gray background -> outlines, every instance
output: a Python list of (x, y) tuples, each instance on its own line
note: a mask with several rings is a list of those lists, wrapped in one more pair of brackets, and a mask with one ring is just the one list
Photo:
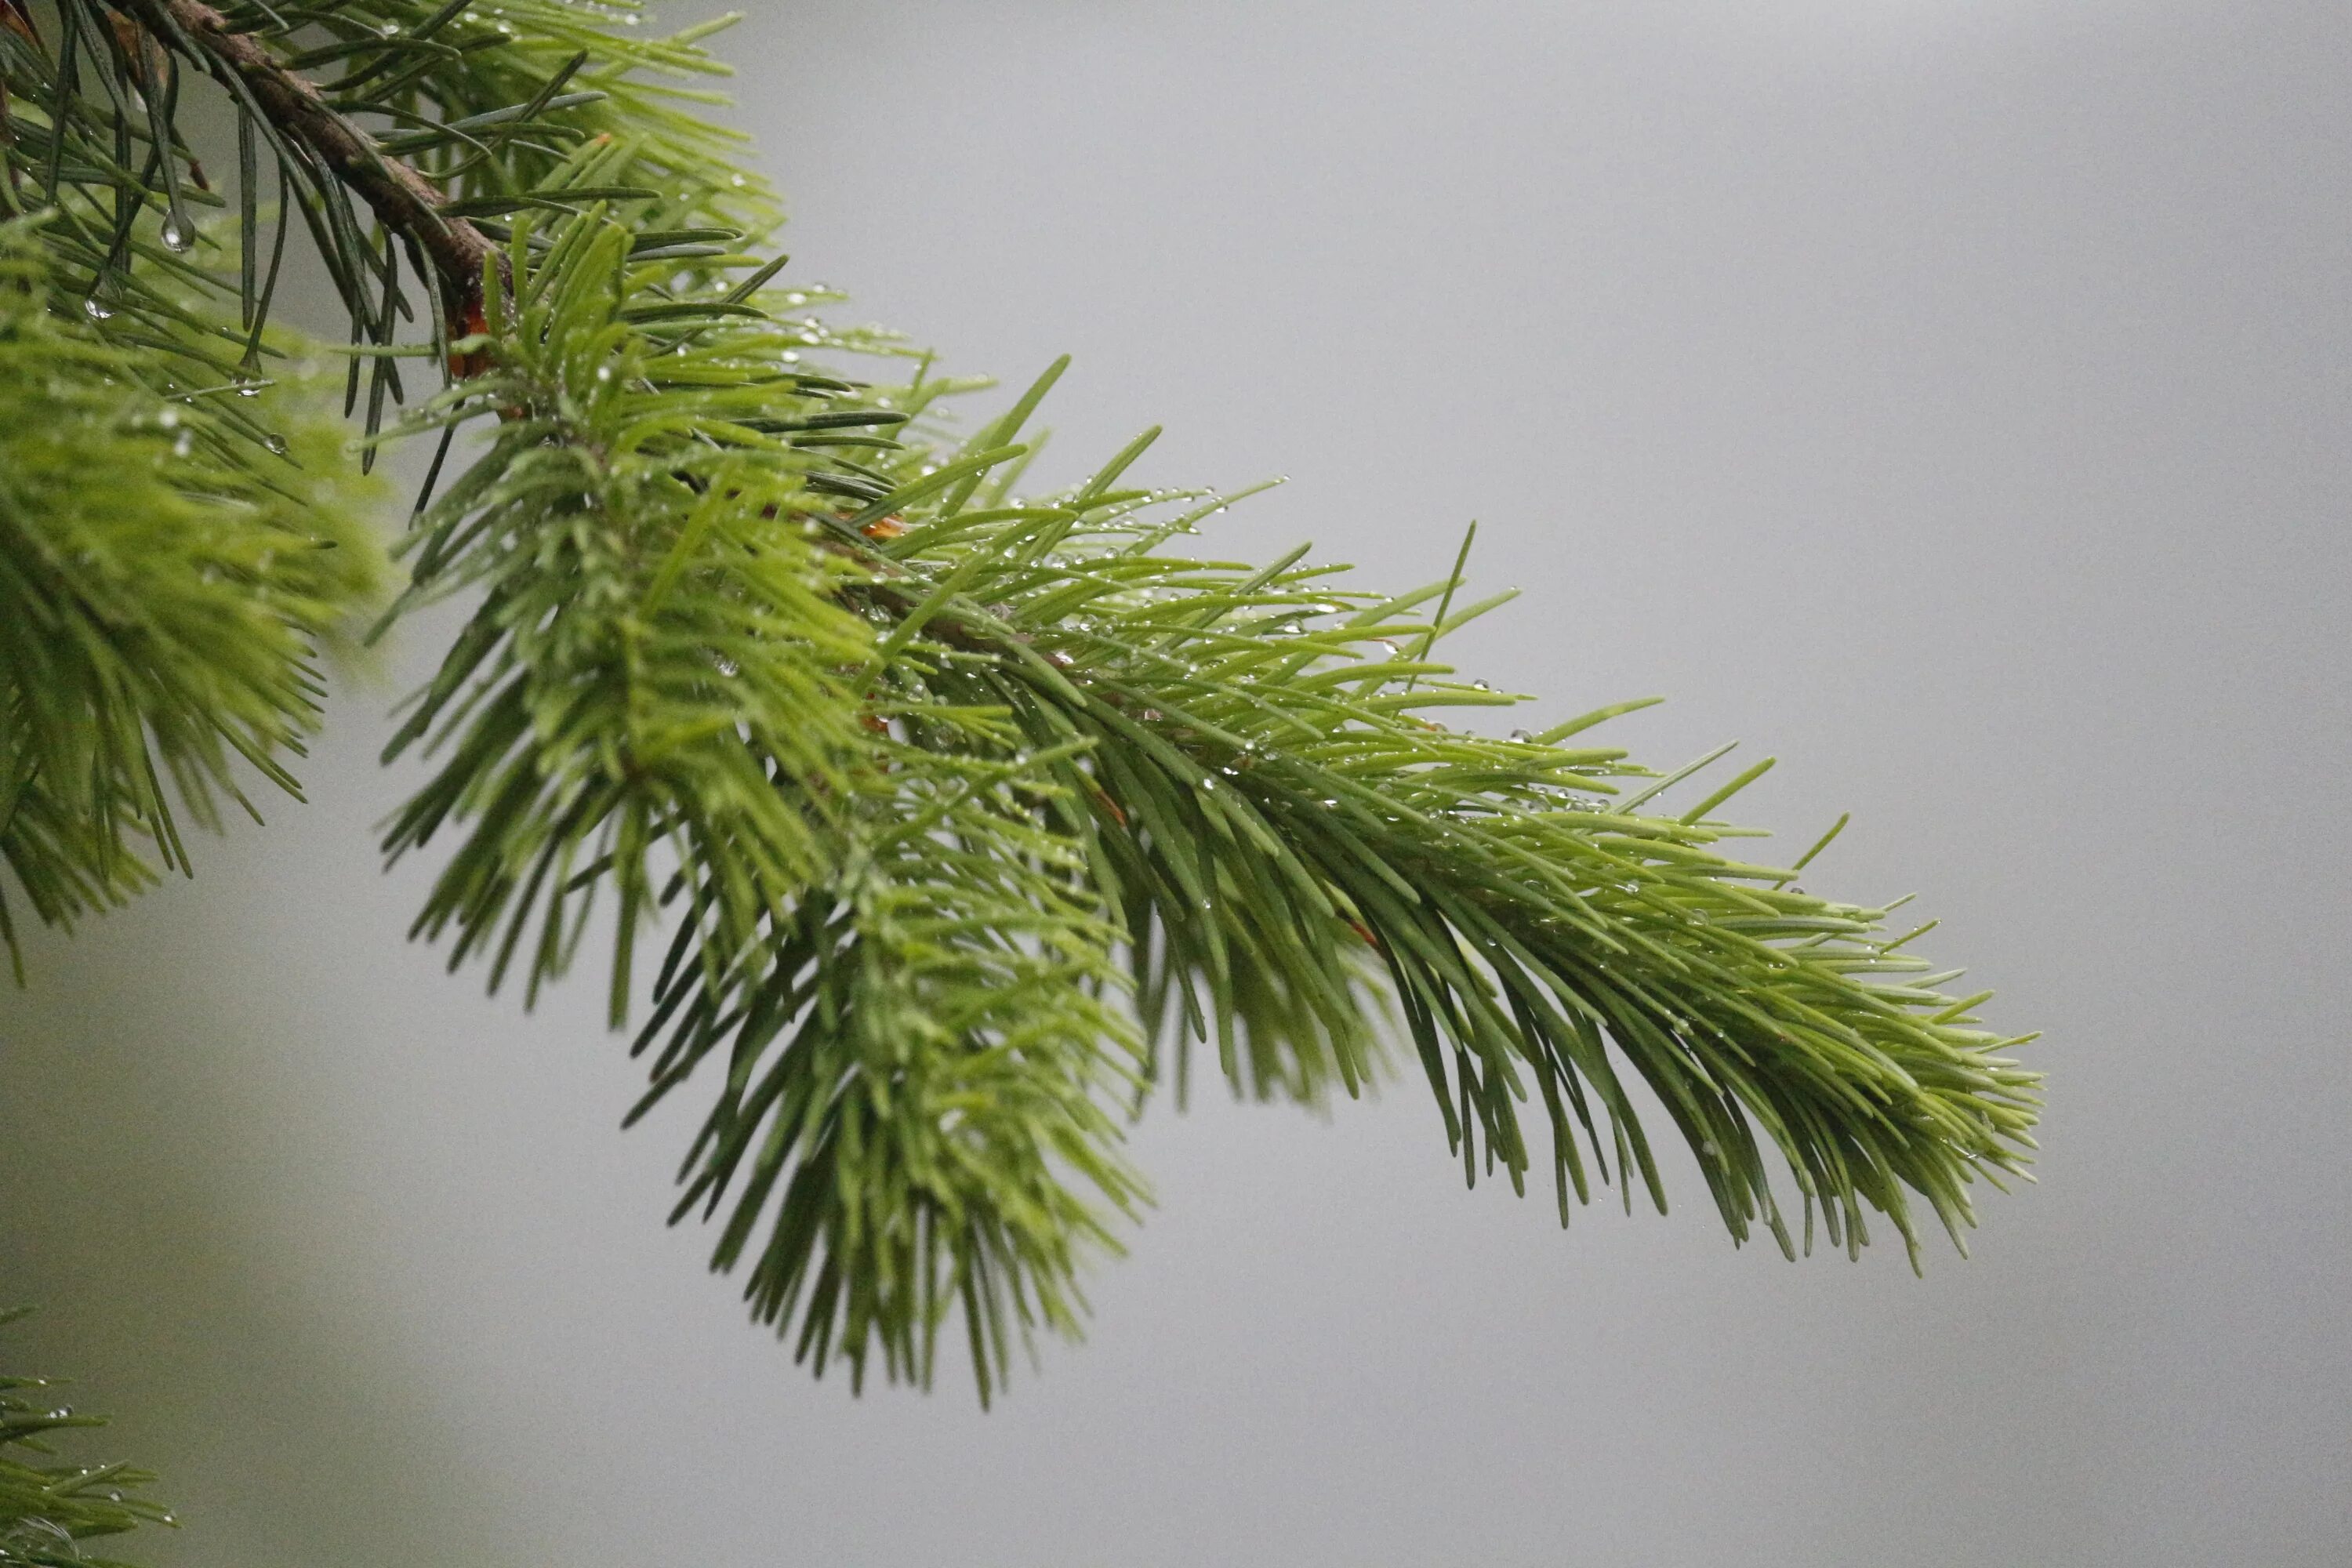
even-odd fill
[(30, 994), (0, 993), (0, 1245), (7, 1293), (49, 1305), (10, 1357), (85, 1373), (84, 1400), (127, 1412), (113, 1445), (163, 1467), (188, 1521), (176, 1563), (958, 1563), (2317, 1564), (2352, 1561), (2346, 945), (2347, 245), (2352, 11), (2338, 4), (1843, 0), (1737, 5), (771, 5), (730, 40), (752, 126), (795, 202), (795, 275), (853, 286), (857, 308), (1010, 379), (1076, 353), (1054, 419), (1066, 472), (1164, 420), (1153, 481), (1295, 479), (1228, 521), (1233, 549), (1260, 558), (1303, 535), (1397, 587), (1441, 574), (1465, 520), (1484, 521), (1476, 579), (1528, 596), (1461, 639), (1460, 659), (1567, 712), (1654, 691), (1676, 700), (1619, 733), (1662, 764), (1735, 735), (1785, 760), (1745, 809), (1802, 842), (1842, 808), (1858, 816), (1819, 882), (1866, 898), (1921, 888), (1937, 952), (1970, 964), (2052, 1077), (2041, 1187), (1989, 1204), (1975, 1258), (1781, 1260), (1728, 1247), (1685, 1170), (1673, 1219), (1593, 1209), (1563, 1237), (1545, 1200), (1462, 1190), (1430, 1105), (1409, 1083), (1330, 1120), (1210, 1101), (1138, 1132), (1160, 1207), (1095, 1287), (1096, 1329), (984, 1417), (959, 1383), (929, 1396), (811, 1384), (700, 1268), (706, 1236), (661, 1229), (682, 1121), (614, 1131), (635, 1081), (584, 982), (528, 1017), (400, 942), (420, 876), (379, 877), (367, 832), (401, 789), (369, 762), (404, 668), (344, 690), (306, 809), (203, 851), (204, 877), (37, 955)]

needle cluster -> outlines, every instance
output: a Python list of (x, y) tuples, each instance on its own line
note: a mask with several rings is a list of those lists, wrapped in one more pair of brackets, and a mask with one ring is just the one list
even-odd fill
[[(0, 399), (79, 353), (173, 371), (75, 374), (205, 414), (191, 449), (126, 405), (80, 415), (152, 456), (124, 497), (1, 493), (0, 530), (117, 529), (125, 614), (234, 600), (129, 681), (121, 639), (49, 640), (39, 680), (0, 681), (0, 775), (42, 783), (40, 846), (0, 814), (0, 847), (44, 920), (103, 901), (100, 845), (164, 822), (162, 786), (53, 787), (157, 756), (188, 800), (225, 787), (221, 743), (277, 776), (309, 711), (309, 650), (368, 584), (259, 534), (319, 526), (271, 510), (287, 486), (347, 484), (336, 457), (287, 437), (320, 395), (266, 384), (290, 343), (268, 321), (289, 235), (322, 258), (348, 318), (342, 398), (366, 455), (394, 440), (436, 445), (384, 624), (455, 599), (465, 622), (390, 746), (428, 770), (386, 832), (389, 856), (432, 852), (419, 934), (534, 994), (598, 942), (615, 1026), (631, 1024), (650, 1079), (639, 1113), (695, 1098), (678, 1215), (707, 1215), (752, 1308), (813, 1362), (928, 1381), (942, 1329), (958, 1321), (984, 1399), (1035, 1331), (1076, 1331), (1081, 1268), (1146, 1201), (1120, 1129), (1156, 1088), (1214, 1068), (1241, 1094), (1315, 1102), (1363, 1090), (1401, 1034), (1467, 1178), (1549, 1179), (1563, 1222), (1603, 1184), (1665, 1204), (1650, 1125), (1674, 1129), (1732, 1234), (1859, 1248), (1881, 1218), (1916, 1253), (1921, 1205), (1958, 1240), (1977, 1183), (2022, 1168), (2036, 1084), (1880, 909), (1799, 890), (1798, 870), (1734, 854), (1726, 805), (1767, 763), (1712, 789), (1633, 764), (1596, 729), (1634, 703), (1501, 739), (1458, 721), (1524, 700), (1459, 676), (1439, 655), (1445, 636), (1508, 596), (1469, 602), (1465, 564), (1414, 593), (1368, 592), (1300, 552), (1264, 565), (1215, 558), (1200, 539), (1237, 496), (1139, 489), (1128, 479), (1150, 433), (1065, 490), (1024, 489), (1033, 419), (1060, 366), (968, 437), (945, 415), (967, 390), (886, 334), (828, 324), (824, 290), (787, 279), (772, 196), (685, 83), (719, 69), (695, 36), (655, 37), (634, 5), (581, 0), (63, 3), (37, 16), (0, 0), (9, 106), (0, 181), (39, 269), (0, 335)], [(0, 592), (46, 615), (73, 614), (73, 585), (15, 568), (74, 554), (1, 534)], [(201, 84), (234, 116), (236, 179), (218, 196), (185, 120)], [(92, 750), (79, 711), (109, 712), (118, 739)], [(27, 443), (0, 404), (0, 462)], [(185, 517), (234, 513), (215, 545)]]

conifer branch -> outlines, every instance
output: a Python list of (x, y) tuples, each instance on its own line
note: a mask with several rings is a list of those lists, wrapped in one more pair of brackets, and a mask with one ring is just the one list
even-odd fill
[(403, 159), (388, 154), (372, 135), (328, 103), (315, 83), (281, 63), (259, 39), (234, 29), (222, 13), (201, 0), (126, 0), (155, 34), (190, 48), (225, 78), (241, 85), (245, 96), (282, 134), (296, 139), (364, 201), (386, 227), (429, 260), (439, 283), (452, 335), (462, 335), (479, 309), (483, 266), (497, 247), (473, 222), (445, 211), (447, 195)]
[[(226, 84), (245, 113), (237, 285), (189, 260), (184, 206), (206, 199), (159, 70), (143, 95), (80, 84), (70, 37), (50, 54), (0, 28), (0, 67), (20, 112), (0, 158), (43, 174), (55, 333), (190, 396), (206, 373), (252, 390), (271, 351), (256, 173), (268, 142), (288, 198), (276, 237), (309, 232), (352, 313), (347, 399), (373, 447), (402, 386), (403, 248), (443, 296), (432, 349), (467, 342), (449, 384), (389, 428), (442, 443), (403, 551), (411, 581), (395, 611), (463, 594), (477, 606), (388, 749), (430, 756), (433, 772), (387, 832), (393, 858), (450, 837), (415, 929), (531, 994), (572, 967), (600, 903), (610, 914), (613, 1021), (649, 996), (646, 1113), (697, 1081), (712, 1086), (680, 1173), (688, 1211), (719, 1224), (715, 1266), (742, 1268), (750, 1308), (816, 1363), (928, 1379), (942, 1322), (960, 1308), (984, 1399), (1031, 1331), (1076, 1331), (1080, 1267), (1143, 1197), (1118, 1152), (1122, 1110), (1208, 1049), (1237, 1093), (1313, 1100), (1361, 1090), (1380, 1069), (1379, 997), (1393, 1000), (1463, 1171), (1524, 1183), (1543, 1163), (1524, 1120), (1544, 1121), (1561, 1222), (1602, 1183), (1664, 1197), (1636, 1079), (1686, 1142), (1729, 1231), (1859, 1247), (1875, 1213), (1917, 1254), (1916, 1198), (1959, 1239), (1974, 1187), (2023, 1168), (2038, 1082), (1873, 907), (1801, 891), (1794, 872), (1729, 854), (1723, 809), (1761, 764), (1679, 808), (1653, 804), (1698, 768), (1659, 775), (1579, 736), (1623, 707), (1506, 741), (1453, 726), (1450, 710), (1516, 703), (1442, 663), (1443, 637), (1508, 595), (1463, 605), (1464, 569), (1404, 595), (1347, 589), (1301, 552), (1265, 566), (1194, 557), (1186, 542), (1234, 498), (1128, 485), (1148, 434), (1068, 490), (1023, 494), (1024, 428), (1059, 369), (962, 442), (937, 412), (954, 391), (882, 333), (843, 331), (803, 312), (824, 296), (777, 284), (773, 205), (718, 131), (635, 73), (715, 70), (694, 40), (621, 32), (634, 0), (512, 0), (480, 16), (462, 0), (342, 0), (287, 23), (263, 5), (133, 0), (152, 37)], [(124, 688), (56, 679), (0, 701), (47, 721), (0, 764), (0, 784), (77, 831), (122, 796), (115, 780), (54, 802), (30, 792), (73, 754), (74, 715), (39, 693)], [(100, 838), (28, 839), (0, 799), (0, 848), (70, 893)], [(241, 487), (285, 444), (231, 402), (204, 426)], [(16, 592), (46, 611), (75, 588), (56, 572)], [(167, 559), (150, 595), (167, 605), (195, 563)], [(463, 427), (485, 437), (445, 487), (443, 466)], [(163, 687), (153, 709), (205, 711), (185, 689)], [(236, 668), (214, 647), (163, 668)]]
[[(156, 1478), (123, 1464), (90, 1465), (62, 1462), (52, 1446), (58, 1435), (105, 1426), (105, 1420), (58, 1403), (60, 1384), (46, 1378), (0, 1372), (0, 1568), (122, 1568), (111, 1560), (86, 1555), (83, 1542), (121, 1538), (145, 1525), (175, 1526), (174, 1515), (142, 1493)], [(25, 1309), (0, 1310), (0, 1329), (26, 1316)]]

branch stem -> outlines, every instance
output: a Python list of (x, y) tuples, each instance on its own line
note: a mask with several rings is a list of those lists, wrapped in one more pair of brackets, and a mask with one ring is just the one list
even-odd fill
[(439, 282), (453, 336), (467, 333), (479, 311), (484, 265), (497, 246), (468, 220), (443, 211), (450, 199), (436, 184), (407, 163), (384, 153), (372, 135), (326, 101), (317, 86), (281, 62), (258, 38), (235, 31), (222, 13), (201, 0), (129, 0), (142, 21), (159, 38), (184, 38), (241, 82), (253, 101), (283, 135), (301, 142), (323, 167), (365, 201), (380, 221), (429, 262)]

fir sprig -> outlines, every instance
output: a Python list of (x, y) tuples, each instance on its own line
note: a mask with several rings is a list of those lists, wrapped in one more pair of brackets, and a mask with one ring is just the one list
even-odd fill
[[(60, 1385), (49, 1379), (0, 1373), (0, 1568), (123, 1568), (114, 1558), (87, 1554), (82, 1542), (125, 1535), (145, 1524), (174, 1524), (171, 1512), (138, 1493), (155, 1478), (122, 1464), (90, 1466), (59, 1463), (48, 1439), (52, 1434), (103, 1426), (105, 1421), (57, 1402)], [(26, 1316), (22, 1309), (0, 1311), (0, 1328)]]
[[(1959, 1238), (1975, 1182), (2022, 1167), (2035, 1085), (1875, 909), (1798, 891), (1795, 872), (1730, 855), (1721, 810), (1759, 765), (1684, 807), (1662, 805), (1678, 784), (1584, 738), (1616, 709), (1507, 741), (1453, 727), (1450, 710), (1514, 704), (1443, 662), (1442, 638), (1499, 600), (1465, 603), (1465, 567), (1409, 595), (1357, 591), (1300, 552), (1265, 567), (1197, 557), (1190, 539), (1229, 499), (1140, 491), (1126, 481), (1148, 435), (1066, 492), (1024, 494), (1024, 431), (1053, 374), (965, 442), (937, 416), (950, 384), (882, 335), (828, 328), (779, 277), (772, 198), (677, 82), (717, 69), (693, 37), (654, 37), (630, 5), (362, 1), (301, 9), (138, 0), (122, 13), (65, 0), (56, 37), (0, 33), (13, 103), (12, 188), (40, 179), (50, 265), (110, 353), (161, 332), (175, 363), (258, 379), (284, 237), (308, 236), (343, 294), (352, 350), (344, 396), (368, 443), (422, 436), (441, 445), (404, 552), (411, 584), (394, 611), (465, 595), (470, 616), (391, 746), (430, 755), (432, 776), (391, 826), (394, 858), (449, 837), (417, 929), (535, 995), (604, 928), (616, 1025), (651, 980), (646, 1110), (716, 1078), (684, 1167), (680, 1212), (723, 1215), (714, 1260), (806, 1358), (928, 1379), (940, 1327), (960, 1306), (984, 1398), (1033, 1330), (1075, 1331), (1081, 1261), (1143, 1197), (1117, 1152), (1120, 1112), (1208, 1047), (1238, 1092), (1318, 1100), (1373, 1078), (1384, 1005), (1400, 1014), (1467, 1177), (1537, 1165), (1524, 1114), (1540, 1103), (1562, 1222), (1602, 1182), (1665, 1200), (1636, 1080), (1687, 1142), (1734, 1237), (1755, 1228), (1859, 1248), (1875, 1211), (1917, 1252), (1916, 1197)], [(207, 184), (175, 117), (194, 75), (210, 75), (240, 113), (238, 218), (193, 240), (182, 215)], [(400, 368), (428, 351), (445, 388), (425, 397)], [(286, 205), (265, 237), (264, 163)]]
[[(331, 425), (281, 388), (247, 401), (186, 389), (178, 361), (100, 331), (59, 299), (38, 242), (47, 228), (32, 218), (0, 224), (0, 854), (37, 919), (61, 926), (133, 894), (159, 871), (191, 868), (179, 816), (213, 826), (223, 800), (256, 813), (237, 770), (299, 794), (285, 763), (314, 723), (323, 689), (317, 650), (373, 592), (380, 552), (353, 518), (355, 498)], [(0, 941), (17, 951), (10, 900), (0, 887)]]

